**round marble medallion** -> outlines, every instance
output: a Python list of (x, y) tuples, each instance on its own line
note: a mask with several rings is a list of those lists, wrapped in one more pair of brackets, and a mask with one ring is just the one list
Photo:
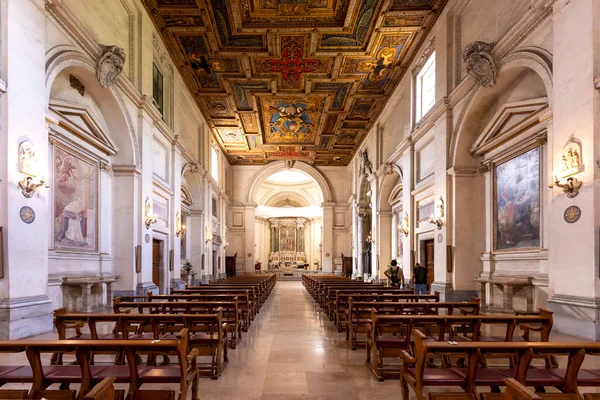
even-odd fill
[(578, 221), (580, 219), (581, 215), (581, 209), (577, 206), (572, 205), (574, 206), (570, 206), (565, 210), (564, 214), (564, 218), (567, 223), (574, 223)]
[(247, 255), (248, 257), (252, 257), (252, 253), (248, 253)]
[(147, 234), (145, 236), (145, 242), (148, 243), (150, 242), (150, 236), (151, 235)]
[(440, 243), (443, 241), (443, 236), (440, 232), (440, 234), (438, 234), (437, 238), (437, 242)]
[(20, 216), (21, 220), (27, 224), (31, 224), (35, 219), (35, 213), (33, 209), (31, 207), (27, 206), (23, 206), (20, 210)]
[(326, 253), (326, 257), (330, 257), (330, 253)]

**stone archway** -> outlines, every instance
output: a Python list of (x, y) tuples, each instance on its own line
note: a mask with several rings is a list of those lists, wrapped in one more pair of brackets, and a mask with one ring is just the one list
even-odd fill
[[(296, 162), (291, 169), (300, 171), (314, 179), (320, 191), (317, 203), (321, 206), (323, 214), (322, 221), (321, 254), (321, 266), (323, 273), (333, 273), (333, 210), (332, 195), (329, 183), (319, 170), (305, 163), (300, 162)], [(263, 201), (259, 199), (259, 192), (262, 184), (271, 176), (275, 173), (288, 170), (289, 168), (284, 161), (278, 161), (269, 164), (255, 174), (249, 187), (246, 198), (247, 202), (243, 205), (244, 209), (244, 221), (255, 221), (256, 215), (256, 206)], [(244, 238), (244, 248), (249, 249), (255, 249), (256, 242), (254, 224), (245, 223)], [(244, 264), (246, 273), (254, 272), (255, 252), (246, 251)]]

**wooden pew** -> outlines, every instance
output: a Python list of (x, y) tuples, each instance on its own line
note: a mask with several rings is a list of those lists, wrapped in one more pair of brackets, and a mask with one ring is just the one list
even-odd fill
[(255, 291), (248, 289), (221, 289), (210, 286), (201, 286), (197, 287), (190, 287), (189, 289), (173, 290), (172, 295), (202, 296), (219, 295), (235, 295), (245, 298), (241, 301), (246, 303), (249, 310), (249, 321), (254, 320), (255, 316), (258, 312), (259, 306), (259, 302), (255, 295)]
[(367, 334), (367, 325), (372, 325), (373, 312), (376, 315), (441, 315), (452, 315), (456, 310), (463, 315), (469, 314), (476, 315), (479, 313), (480, 304), (479, 299), (475, 298), (470, 302), (443, 302), (387, 301), (383, 302), (361, 301), (355, 301), (351, 296), (345, 318), (346, 338), (353, 351), (358, 345), (366, 345), (368, 339), (359, 340), (358, 335), (360, 330), (364, 330)]
[[(381, 381), (386, 377), (398, 377), (401, 369), (399, 365), (386, 363), (386, 359), (396, 359), (405, 351), (411, 351), (412, 337), (406, 333), (411, 332), (415, 327), (430, 334), (430, 340), (463, 342), (468, 341), (503, 342), (520, 342), (532, 340), (530, 333), (534, 331), (540, 332), (540, 342), (547, 342), (553, 322), (552, 312), (540, 308), (540, 313), (536, 315), (381, 315), (374, 309), (371, 313), (371, 323), (367, 325), (366, 359), (367, 363), (372, 363), (372, 370), (375, 376)], [(505, 334), (498, 336), (488, 336), (484, 334), (485, 328), (491, 326), (502, 327)], [(556, 366), (549, 355), (545, 358), (547, 367)], [(515, 334), (518, 327), (520, 336)]]
[[(142, 385), (154, 383), (179, 383), (178, 400), (185, 399), (191, 387), (193, 400), (198, 399), (198, 373), (196, 359), (198, 353), (195, 349), (188, 353), (189, 333), (185, 329), (180, 332), (178, 340), (163, 340), (159, 341), (143, 340), (34, 340), (0, 341), (0, 352), (9, 353), (26, 353), (30, 366), (17, 365), (13, 366), (4, 365), (0, 374), (0, 386), (10, 383), (31, 383), (29, 398), (33, 399), (45, 397), (53, 398), (57, 394), (72, 395), (68, 388), (70, 384), (81, 384), (78, 397), (82, 399), (93, 387), (107, 377), (114, 377), (116, 383), (129, 383), (128, 398), (136, 398), (135, 394)], [(126, 352), (128, 365), (91, 365), (90, 354), (95, 351), (108, 352), (116, 352), (122, 349)], [(177, 355), (178, 364), (151, 367), (140, 364), (138, 354), (169, 352)], [(78, 365), (45, 365), (41, 362), (43, 353), (71, 352), (76, 354)], [(46, 392), (51, 384), (61, 384), (60, 394), (56, 391)]]
[[(189, 332), (189, 346), (197, 351), (199, 356), (211, 357), (211, 362), (198, 364), (197, 368), (201, 371), (208, 372), (213, 379), (217, 379), (221, 374), (228, 363), (227, 342), (227, 324), (222, 321), (221, 311), (214, 314), (96, 314), (74, 313), (62, 313), (55, 316), (55, 322), (59, 335), (59, 340), (83, 340), (76, 337), (66, 337), (63, 333), (63, 324), (75, 321), (88, 328), (91, 338), (95, 340), (120, 340), (111, 335), (107, 336), (98, 334), (98, 324), (103, 323), (110, 323), (114, 324), (121, 340), (175, 340), (177, 332), (184, 328)], [(115, 364), (122, 364), (123, 357), (121, 352), (116, 352)], [(149, 364), (155, 364), (156, 352), (148, 357)], [(93, 352), (89, 359), (93, 363), (93, 355), (98, 353)]]
[(336, 301), (334, 315), (335, 321), (338, 331), (342, 331), (346, 325), (346, 316), (348, 307), (349, 299), (352, 298), (356, 301), (373, 302), (428, 302), (439, 302), (439, 291), (434, 294), (422, 295), (395, 293), (378, 293), (364, 292), (361, 290), (336, 290)]
[(139, 314), (215, 314), (220, 311), (222, 317), (222, 321), (227, 323), (227, 333), (231, 333), (230, 344), (234, 349), (242, 338), (242, 314), (236, 299), (233, 301), (199, 301), (159, 302), (155, 301), (139, 302), (125, 302), (115, 301), (113, 308), (115, 314), (119, 314), (123, 310), (127, 310), (136, 308)]
[(249, 301), (249, 295), (247, 291), (244, 293), (215, 294), (211, 293), (192, 294), (172, 295), (153, 295), (150, 293), (146, 296), (125, 296), (115, 297), (112, 304), (124, 302), (148, 302), (150, 301), (161, 302), (202, 301), (211, 301), (220, 302), (218, 301), (232, 302), (237, 300), (239, 309), (242, 315), (241, 328), (244, 332), (247, 332), (250, 324), (251, 310), (252, 306)]
[[(505, 385), (505, 378), (513, 378), (523, 385), (539, 388), (548, 387), (558, 388), (564, 393), (570, 393), (579, 396), (579, 386), (600, 386), (600, 376), (596, 374), (600, 371), (580, 368), (587, 354), (600, 355), (600, 343), (596, 342), (461, 342), (428, 340), (427, 336), (420, 331), (415, 329), (413, 333), (415, 344), (414, 357), (407, 350), (402, 351), (403, 364), (401, 376), (401, 384), (403, 399), (408, 400), (408, 386), (412, 387), (419, 400), (425, 400), (425, 386), (438, 386), (459, 387), (468, 393), (477, 394), (477, 386), (497, 387)], [(467, 354), (468, 363), (464, 369), (451, 366), (439, 368), (428, 368), (425, 361), (432, 356), (448, 356), (453, 354)], [(568, 356), (568, 361), (565, 369), (532, 366), (531, 361), (535, 355), (544, 356), (549, 354)], [(507, 359), (514, 357), (519, 361), (515, 369), (508, 366), (481, 367), (480, 359), (489, 352), (495, 354), (504, 354)]]

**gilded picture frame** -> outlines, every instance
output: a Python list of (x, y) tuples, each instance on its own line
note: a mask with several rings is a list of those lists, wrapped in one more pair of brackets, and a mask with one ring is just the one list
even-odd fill
[(532, 251), (541, 249), (541, 169), (542, 149), (540, 145), (536, 144), (493, 163), (492, 173), (493, 231), (493, 249), (494, 253)]
[(99, 160), (91, 158), (60, 142), (55, 142), (53, 150), (53, 194), (52, 198), (53, 210), (53, 246), (56, 251), (75, 252), (98, 253), (99, 249), (99, 203), (98, 199), (99, 185), (99, 173), (100, 167)]

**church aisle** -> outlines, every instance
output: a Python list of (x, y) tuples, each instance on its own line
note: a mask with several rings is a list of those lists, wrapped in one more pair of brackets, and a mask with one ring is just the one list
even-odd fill
[(217, 382), (202, 378), (200, 396), (204, 399), (263, 399), (267, 400), (282, 399), (390, 399), (400, 397), (399, 380), (388, 380), (381, 383), (375, 380), (365, 362), (365, 350), (351, 351), (346, 344), (344, 334), (336, 332), (331, 322), (323, 318), (323, 314), (299, 281), (278, 281), (276, 287), (237, 349), (230, 352), (230, 363)]

